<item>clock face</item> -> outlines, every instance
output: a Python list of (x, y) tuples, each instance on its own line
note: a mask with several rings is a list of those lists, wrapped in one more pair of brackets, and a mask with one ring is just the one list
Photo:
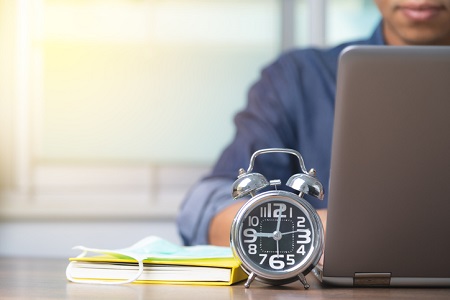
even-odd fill
[[(317, 252), (322, 250), (318, 245), (318, 235), (322, 227), (318, 223), (317, 218), (313, 217), (313, 210), (305, 201), (293, 194), (279, 191), (263, 195), (264, 193), (247, 202), (238, 214), (235, 220), (235, 225), (232, 231), (232, 243), (237, 250), (237, 254), (245, 266), (253, 272), (271, 279), (281, 279), (295, 276), (306, 269), (317, 257)], [(321, 243), (322, 239), (320, 234), (319, 238)]]

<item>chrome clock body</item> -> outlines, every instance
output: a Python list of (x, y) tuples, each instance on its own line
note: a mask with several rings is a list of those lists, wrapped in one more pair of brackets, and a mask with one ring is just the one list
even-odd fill
[[(309, 287), (305, 277), (319, 261), (323, 251), (324, 236), (323, 227), (319, 216), (316, 211), (302, 196), (306, 193), (318, 197), (319, 199), (323, 198), (323, 190), (322, 186), (315, 176), (316, 174), (314, 170), (306, 172), (301, 154), (294, 150), (281, 148), (262, 149), (254, 153), (250, 161), (250, 165), (247, 171), (240, 169), (238, 178), (233, 186), (232, 194), (235, 199), (251, 195), (251, 199), (246, 202), (238, 212), (232, 223), (231, 232), (231, 245), (234, 255), (242, 262), (242, 268), (250, 275), (244, 287), (248, 288), (254, 279), (269, 284), (278, 285), (300, 280), (305, 288)], [(275, 185), (275, 190), (267, 191), (256, 195), (256, 191), (269, 185), (269, 183), (261, 174), (251, 173), (255, 159), (258, 155), (277, 152), (292, 154), (298, 157), (303, 173), (294, 175), (288, 180), (287, 185), (299, 191), (298, 195), (288, 191), (276, 190), (276, 185), (280, 184), (280, 180), (271, 180), (270, 185)]]

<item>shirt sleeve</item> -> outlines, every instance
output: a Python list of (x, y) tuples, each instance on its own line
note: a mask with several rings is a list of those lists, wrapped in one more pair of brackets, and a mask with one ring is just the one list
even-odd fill
[(180, 235), (185, 245), (197, 245), (208, 244), (208, 231), (210, 222), (215, 215), (226, 207), (232, 204), (234, 201), (231, 196), (231, 192), (232, 180), (225, 178), (209, 178), (201, 181), (192, 188), (185, 198), (177, 218), (177, 224)]

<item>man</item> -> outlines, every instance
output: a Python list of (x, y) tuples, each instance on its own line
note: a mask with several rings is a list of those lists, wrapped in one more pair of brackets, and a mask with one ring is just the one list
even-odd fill
[[(184, 201), (177, 221), (182, 239), (186, 245), (201, 244), (229, 245), (229, 233), (232, 220), (245, 200), (231, 200), (231, 188), (239, 168), (247, 168), (250, 158), (254, 151), (264, 148), (290, 148), (298, 150), (303, 156), (307, 168), (315, 168), (319, 179), (326, 188), (328, 186), (336, 77), (338, 56), (347, 45), (450, 45), (450, 0), (374, 0), (382, 15), (382, 20), (369, 40), (351, 42), (327, 50), (311, 49), (297, 50), (285, 54), (262, 72), (261, 79), (251, 88), (247, 107), (235, 117), (237, 129), (235, 139), (222, 154), (211, 173), (194, 187)], [(298, 162), (286, 155), (273, 156), (269, 155), (257, 157), (254, 171), (262, 174), (269, 179), (280, 179), (284, 184), (291, 174), (300, 172)], [(318, 210), (325, 227), (327, 199), (323, 201), (307, 199)]]

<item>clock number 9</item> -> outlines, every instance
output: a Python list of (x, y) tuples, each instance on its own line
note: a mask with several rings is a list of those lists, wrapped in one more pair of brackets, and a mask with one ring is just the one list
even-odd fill
[(248, 238), (251, 238), (249, 239), (244, 239), (244, 243), (254, 243), (257, 239), (256, 233), (257, 235), (257, 233), (255, 229), (251, 228), (248, 228), (243, 231), (243, 235)]

